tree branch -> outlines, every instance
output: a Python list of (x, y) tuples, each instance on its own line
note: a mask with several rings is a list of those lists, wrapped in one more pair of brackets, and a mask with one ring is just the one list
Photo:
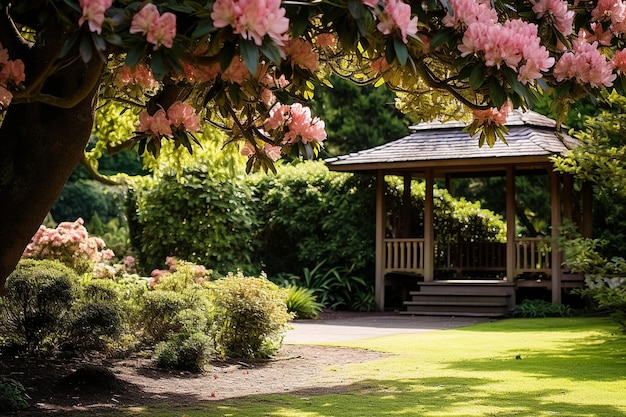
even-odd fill
[(80, 162), (87, 170), (92, 178), (103, 184), (108, 185), (116, 185), (114, 186), (124, 185), (124, 182), (114, 180), (107, 176), (100, 174), (86, 157), (87, 156), (83, 154), (81, 158)]

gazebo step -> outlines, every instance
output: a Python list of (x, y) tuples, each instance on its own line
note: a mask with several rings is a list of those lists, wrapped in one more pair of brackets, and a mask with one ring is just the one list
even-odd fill
[(485, 317), (500, 318), (506, 315), (505, 313), (498, 313), (476, 312), (456, 312), (458, 313), (435, 311), (402, 311), (398, 313), (402, 315), (423, 316), (445, 316), (468, 317)]
[(493, 302), (483, 302), (461, 301), (433, 300), (425, 301), (417, 300), (403, 302), (407, 308), (411, 306), (435, 306), (458, 307), (481, 308), (490, 308), (494, 307), (498, 308), (505, 307), (505, 309), (508, 305), (507, 301), (500, 302), (495, 301)]
[(454, 298), (473, 299), (479, 299), (484, 298), (486, 302), (495, 298), (509, 298), (514, 294), (507, 292), (486, 293), (482, 292), (466, 292), (460, 293), (448, 291), (410, 291), (409, 296), (414, 299), (417, 297), (421, 298), (438, 299), (442, 299), (442, 300)]

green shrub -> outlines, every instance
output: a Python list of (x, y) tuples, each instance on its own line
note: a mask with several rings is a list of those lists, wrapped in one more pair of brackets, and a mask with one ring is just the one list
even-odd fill
[(210, 283), (214, 296), (216, 310), (213, 326), (213, 334), (217, 352), (223, 356), (246, 358), (266, 357), (274, 353), (279, 349), (285, 334), (287, 322), (291, 319), (285, 303), (287, 290), (281, 288), (264, 278), (245, 277), (240, 272), (236, 275), (232, 274)]
[(256, 246), (254, 236), (259, 224), (254, 209), (257, 205), (243, 177), (234, 177), (214, 176), (204, 168), (186, 169), (181, 175), (169, 174), (137, 185), (131, 196), (134, 204), (129, 215), (129, 224), (132, 242), (139, 255), (140, 263), (149, 270), (159, 268), (166, 256), (173, 256), (225, 272), (240, 269), (247, 270), (252, 269), (252, 259)]
[(309, 319), (316, 318), (323, 309), (323, 305), (317, 302), (313, 290), (307, 288), (295, 286), (289, 286), (287, 295), (286, 304), (287, 310), (294, 315), (295, 318), (300, 319)]
[(611, 316), (621, 327), (624, 332), (626, 332), (626, 281), (622, 280), (622, 285), (610, 285), (607, 283), (582, 290), (580, 293), (584, 296), (588, 296), (593, 299), (598, 309), (607, 310)]
[(356, 311), (363, 312), (367, 312), (376, 310), (377, 306), (376, 297), (374, 289), (370, 287), (368, 288), (357, 291), (353, 294), (352, 299), (351, 310)]
[(4, 413), (5, 412), (15, 411), (27, 408), (28, 404), (26, 400), (27, 396), (24, 387), (18, 382), (12, 379), (4, 378), (0, 378), (0, 412)]
[(108, 341), (115, 341), (117, 337), (121, 335), (123, 330), (123, 318), (118, 306), (115, 304), (106, 304), (102, 302), (92, 302), (81, 304), (72, 311), (72, 316), (69, 322), (66, 340), (65, 347), (70, 347), (75, 350), (84, 351), (92, 349), (103, 349)]
[(571, 313), (570, 307), (562, 304), (551, 303), (540, 299), (526, 299), (512, 309), (511, 314), (513, 317), (522, 318), (532, 318), (555, 317), (562, 317), (569, 316)]
[(208, 361), (210, 349), (210, 340), (207, 335), (200, 333), (186, 334), (188, 333), (178, 333), (169, 338), (167, 341), (162, 342), (157, 345), (153, 359), (156, 366), (167, 369), (180, 370), (194, 372), (201, 372)]
[(18, 265), (13, 273), (8, 277), (6, 285), (6, 295), (0, 307), (0, 320), (4, 330), (4, 336), (7, 342), (24, 346), (30, 354), (58, 346), (64, 332), (72, 305), (76, 298), (76, 285), (78, 278), (73, 270), (57, 261), (24, 259)]

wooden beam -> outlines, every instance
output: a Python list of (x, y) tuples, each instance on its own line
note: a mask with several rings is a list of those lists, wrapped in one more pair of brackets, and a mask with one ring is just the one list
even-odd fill
[(583, 207), (582, 222), (581, 233), (583, 237), (588, 238), (592, 238), (592, 209), (593, 193), (591, 184), (589, 182), (585, 182), (582, 189)]
[(434, 198), (433, 196), (434, 180), (433, 170), (428, 169), (425, 174), (425, 192), (424, 215), (424, 281), (434, 281)]
[(506, 221), (507, 231), (506, 254), (506, 277), (509, 282), (514, 282), (515, 278), (516, 247), (515, 249), (516, 226), (515, 177), (514, 166), (508, 166), (506, 173)]
[(377, 306), (380, 311), (384, 311), (385, 307), (385, 288), (384, 283), (385, 279), (384, 275), (385, 257), (384, 239), (385, 237), (386, 212), (385, 203), (385, 176), (383, 171), (377, 171), (377, 178), (376, 201), (376, 257), (375, 280), (375, 294)]
[(559, 174), (553, 171), (550, 172), (551, 196), (551, 236), (552, 240), (551, 247), (551, 264), (552, 274), (551, 278), (552, 286), (552, 302), (561, 304), (561, 256), (557, 240), (559, 236), (559, 227), (561, 223), (560, 178)]

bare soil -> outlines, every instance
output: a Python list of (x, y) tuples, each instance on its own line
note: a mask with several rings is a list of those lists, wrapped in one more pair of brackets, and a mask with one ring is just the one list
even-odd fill
[(150, 352), (144, 352), (120, 359), (113, 359), (95, 356), (78, 359), (24, 359), (16, 357), (0, 357), (0, 376), (14, 379), (23, 384), (31, 400), (29, 409), (7, 415), (22, 417), (56, 415), (66, 415), (70, 412), (103, 409), (115, 410), (121, 408), (168, 403), (173, 407), (182, 406), (189, 407), (206, 402), (262, 394), (298, 393), (304, 395), (342, 392), (351, 381), (345, 380), (335, 371), (338, 366), (369, 361), (381, 357), (381, 353), (344, 348), (306, 345), (283, 345), (275, 357), (261, 361), (214, 361), (200, 374), (166, 371), (154, 367), (150, 360)]

